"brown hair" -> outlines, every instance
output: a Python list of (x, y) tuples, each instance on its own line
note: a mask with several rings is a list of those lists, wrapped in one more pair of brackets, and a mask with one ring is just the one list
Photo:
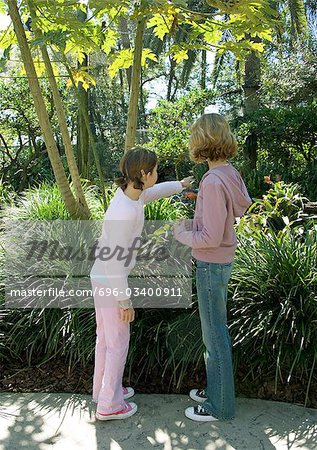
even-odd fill
[(206, 161), (208, 159), (212, 161), (231, 159), (237, 153), (237, 142), (231, 131), (228, 123), (222, 115), (215, 113), (210, 113), (208, 114), (203, 114), (194, 124), (191, 129), (191, 134), (189, 142), (189, 146), (190, 150), (189, 154), (192, 161), (199, 163)]
[(133, 181), (133, 186), (135, 189), (139, 189), (143, 190), (143, 186), (141, 170), (143, 169), (146, 174), (153, 171), (157, 163), (157, 155), (153, 151), (146, 149), (142, 147), (134, 147), (125, 152), (124, 156), (121, 158), (119, 166), (122, 176), (115, 179), (115, 183), (125, 191), (129, 181)]

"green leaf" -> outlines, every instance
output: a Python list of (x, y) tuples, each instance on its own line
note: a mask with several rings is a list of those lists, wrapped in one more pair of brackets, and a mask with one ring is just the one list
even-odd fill
[(157, 62), (157, 58), (155, 54), (153, 53), (151, 49), (146, 48), (144, 49), (143, 49), (142, 53), (141, 64), (143, 68), (146, 64), (146, 60), (149, 59), (153, 61)]
[(111, 78), (113, 78), (119, 69), (126, 69), (132, 66), (133, 62), (133, 51), (130, 49), (123, 49), (116, 53), (109, 67), (109, 74)]
[(187, 60), (188, 58), (188, 51), (186, 50), (179, 50), (174, 53), (173, 58), (177, 63), (179, 63), (184, 60)]
[(154, 35), (158, 37), (159, 39), (163, 40), (165, 35), (169, 33), (172, 26), (174, 20), (174, 16), (172, 15), (167, 15), (155, 14), (149, 21), (147, 25), (147, 29), (153, 27), (153, 31)]
[(6, 15), (5, 14), (7, 13), (6, 9), (6, 5), (4, 1), (1, 0), (0, 3), (0, 14)]
[(108, 29), (105, 33), (104, 40), (104, 42), (101, 48), (107, 55), (110, 53), (114, 46), (117, 40), (119, 35), (117, 31), (112, 29)]

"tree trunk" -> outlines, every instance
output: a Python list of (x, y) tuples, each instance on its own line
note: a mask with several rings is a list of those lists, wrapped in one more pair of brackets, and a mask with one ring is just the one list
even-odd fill
[(101, 167), (99, 156), (97, 150), (96, 144), (94, 140), (94, 137), (91, 130), (88, 113), (85, 109), (84, 105), (82, 104), (82, 100), (78, 93), (73, 75), (71, 71), (66, 58), (64, 54), (61, 53), (60, 56), (63, 60), (66, 69), (72, 83), (75, 89), (76, 96), (79, 106), (81, 110), (83, 119), (88, 133), (89, 139), (90, 144), (92, 149), (96, 167), (98, 173), (100, 185), (104, 208), (106, 208), (107, 202), (105, 192), (104, 173)]
[[(90, 212), (85, 197), (80, 180), (79, 173), (72, 146), (68, 129), (64, 110), (61, 97), (58, 88), (49, 56), (46, 45), (41, 46), (41, 51), (51, 89), (53, 96), (53, 103), (55, 107), (63, 142), (68, 165), (74, 188), (76, 198), (86, 215), (87, 220), (89, 218)], [(32, 19), (36, 17), (36, 15), (33, 3), (30, 1), (28, 3)], [(42, 37), (42, 32), (38, 29), (34, 29), (35, 37)]]
[(44, 138), (47, 150), (56, 180), (67, 209), (73, 219), (80, 218), (86, 218), (86, 214), (83, 211), (80, 204), (76, 200), (70, 188), (60, 157), (54, 138), (52, 129), (46, 108), (34, 65), (17, 5), (16, 0), (8, 0), (8, 4), (9, 14), (13, 23), (21, 54), (22, 59), (28, 79), (29, 84), (39, 122)]
[(129, 103), (128, 116), (126, 132), (126, 136), (125, 149), (126, 151), (131, 148), (135, 145), (136, 130), (137, 126), (138, 110), (138, 104), (140, 88), (141, 62), (142, 53), (143, 45), (143, 37), (146, 21), (146, 17), (141, 17), (138, 21), (137, 26), (134, 49), (134, 53), (131, 84)]
[[(253, 112), (259, 108), (260, 104), (258, 92), (260, 87), (261, 67), (260, 59), (253, 50), (249, 55), (245, 62), (245, 66), (244, 83), (243, 87), (245, 95), (243, 113), (246, 115)], [(256, 134), (252, 133), (247, 138), (245, 144), (246, 168), (249, 171), (256, 169), (257, 157), (257, 144), (258, 140)], [(249, 35), (249, 39), (255, 42), (262, 42), (258, 37), (251, 38)]]
[(168, 84), (167, 91), (167, 100), (170, 101), (172, 100), (172, 88), (173, 82), (175, 75), (176, 62), (171, 56), (170, 58), (170, 68)]
[[(119, 30), (121, 38), (122, 47), (125, 49), (131, 49), (131, 45), (129, 35), (128, 22), (126, 18), (121, 16), (120, 15), (119, 22)], [(126, 69), (126, 72), (129, 90), (131, 89), (132, 72), (132, 68), (130, 67)]]
[(207, 63), (207, 51), (203, 49), (201, 52), (201, 89), (206, 89), (206, 81)]
[[(77, 134), (77, 143), (78, 155), (80, 155), (80, 173), (84, 178), (88, 178), (88, 166), (89, 144), (89, 136), (87, 128), (85, 122), (83, 111), (86, 113), (89, 118), (88, 92), (83, 87), (81, 81), (78, 85), (78, 95), (80, 99), (80, 103), (83, 107), (78, 109)], [(86, 55), (83, 64), (84, 66), (88, 67), (88, 55)], [(79, 65), (79, 69), (80, 67), (83, 65)]]
[(293, 37), (296, 38), (308, 32), (308, 28), (307, 19), (306, 14), (305, 5), (303, 0), (288, 0), (288, 4), (290, 12), (291, 18), (291, 28)]

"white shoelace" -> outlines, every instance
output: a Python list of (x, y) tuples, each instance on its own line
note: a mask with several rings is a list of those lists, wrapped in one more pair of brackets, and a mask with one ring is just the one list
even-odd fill
[(203, 406), (202, 405), (198, 405), (197, 408), (197, 412), (200, 413), (206, 413), (206, 412)]

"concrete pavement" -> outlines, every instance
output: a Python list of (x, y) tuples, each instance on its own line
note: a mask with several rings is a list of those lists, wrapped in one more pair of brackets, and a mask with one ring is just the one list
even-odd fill
[(132, 400), (138, 404), (139, 410), (133, 417), (120, 421), (98, 422), (94, 418), (95, 406), (90, 396), (64, 393), (0, 393), (0, 450), (7, 450), (96, 450), (160, 450), (260, 450), (273, 449), (284, 450), (288, 449), (317, 450), (317, 410), (284, 403), (242, 398), (237, 398), (237, 418), (230, 422), (196, 423), (186, 418), (183, 413), (185, 408), (195, 403), (185, 395), (157, 395), (137, 394)]

